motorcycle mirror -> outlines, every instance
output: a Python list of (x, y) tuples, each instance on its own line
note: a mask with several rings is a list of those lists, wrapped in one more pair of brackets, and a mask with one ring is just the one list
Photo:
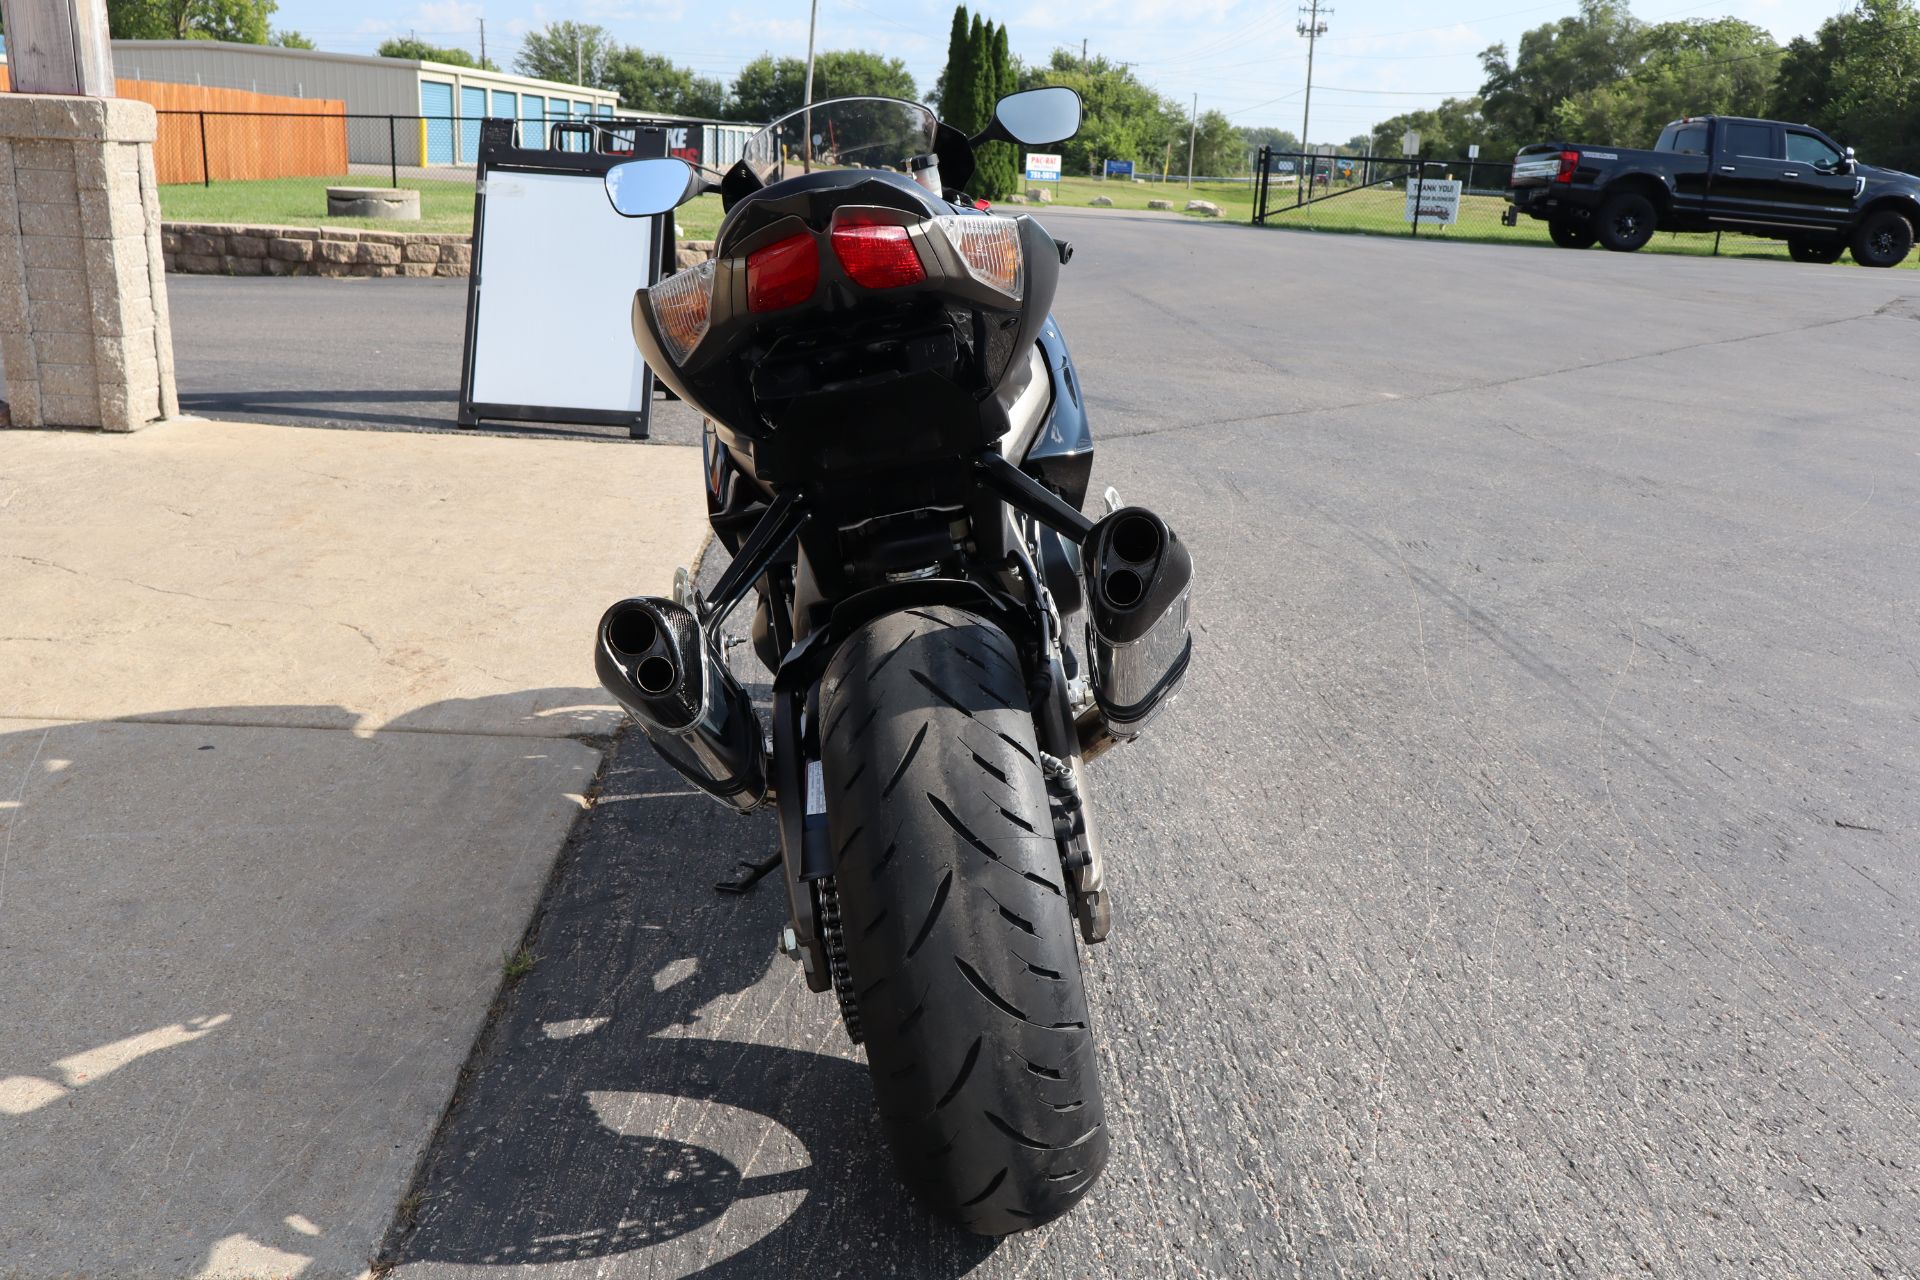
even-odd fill
[(624, 217), (642, 217), (666, 213), (685, 201), (694, 191), (696, 176), (694, 170), (684, 161), (671, 157), (630, 161), (607, 171), (604, 187), (615, 210)]
[(1026, 145), (1042, 145), (1068, 140), (1078, 131), (1081, 117), (1081, 98), (1075, 90), (1065, 87), (1047, 87), (1016, 93), (1001, 99), (996, 106), (993, 121), (987, 132), (989, 140), (1004, 140)]

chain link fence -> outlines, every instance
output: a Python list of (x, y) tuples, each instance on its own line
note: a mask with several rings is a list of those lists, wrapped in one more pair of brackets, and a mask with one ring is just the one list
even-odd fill
[[(1546, 223), (1522, 216), (1514, 226), (1505, 225), (1506, 191), (1512, 172), (1511, 163), (1473, 160), (1436, 161), (1402, 157), (1344, 156), (1263, 150), (1255, 164), (1252, 220), (1253, 224), (1360, 234), (1399, 235), (1478, 242), (1552, 246)], [(1791, 260), (1785, 242), (1731, 233), (1659, 232), (1642, 252)], [(1907, 269), (1920, 269), (1920, 254), (1902, 264)]]
[(1544, 229), (1503, 226), (1504, 193), (1512, 168), (1511, 164), (1479, 161), (1435, 162), (1416, 159), (1281, 152), (1263, 148), (1256, 166), (1254, 223), (1358, 233), (1437, 237), (1479, 241), (1546, 240)]
[[(482, 119), (447, 116), (374, 115), (316, 111), (161, 111), (154, 153), (163, 213), (167, 221), (298, 226), (332, 225), (440, 232), (470, 231)], [(622, 121), (544, 118), (516, 120), (516, 139), (522, 147), (622, 152)], [(327, 190), (340, 187), (410, 188), (421, 193), (419, 221), (329, 217)]]

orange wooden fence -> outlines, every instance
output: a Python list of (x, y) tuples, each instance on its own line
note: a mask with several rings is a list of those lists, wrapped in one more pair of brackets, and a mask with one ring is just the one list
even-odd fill
[[(161, 184), (203, 182), (210, 175), (214, 182), (302, 176), (335, 176), (349, 173), (347, 127), (344, 101), (293, 98), (224, 88), (123, 79), (117, 81), (117, 95), (150, 103), (160, 112), (155, 150), (157, 177)], [(10, 88), (6, 66), (0, 66), (0, 92)], [(200, 112), (205, 114), (204, 165)]]

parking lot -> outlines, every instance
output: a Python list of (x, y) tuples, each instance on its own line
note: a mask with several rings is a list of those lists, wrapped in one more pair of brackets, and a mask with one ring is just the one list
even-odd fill
[[(1105, 1179), (1068, 1219), (995, 1246), (930, 1222), (892, 1180), (859, 1055), (773, 944), (785, 907), (776, 887), (722, 899), (709, 884), (774, 844), (770, 818), (731, 819), (624, 741), (550, 891), (532, 971), (510, 999), (423, 1170), (415, 1223), (395, 1240), (401, 1276), (607, 1276), (1899, 1276), (1920, 1272), (1920, 1004), (1914, 992), (1920, 819), (1920, 365), (1920, 282), (1908, 272), (1337, 237), (1062, 209), (1044, 216), (1078, 247), (1056, 311), (1076, 355), (1100, 447), (1094, 482), (1166, 513), (1195, 554), (1196, 661), (1181, 702), (1144, 739), (1093, 768), (1118, 913), (1112, 940), (1084, 954), (1115, 1147)], [(427, 281), (288, 281), (171, 279), (183, 404), (205, 414), (416, 430), (450, 426), (465, 289)], [(661, 436), (690, 439), (690, 414), (671, 406)], [(258, 354), (231, 354), (242, 323)]]

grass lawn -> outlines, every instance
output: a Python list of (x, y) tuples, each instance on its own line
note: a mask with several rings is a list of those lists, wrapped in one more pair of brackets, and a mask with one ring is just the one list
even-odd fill
[[(358, 218), (331, 218), (326, 215), (326, 188), (347, 185), (384, 186), (381, 182), (358, 176), (337, 176), (218, 182), (209, 187), (196, 184), (162, 185), (160, 192), (163, 217), (171, 221), (311, 227), (331, 227), (441, 233), (469, 233), (472, 227), (474, 190), (469, 181), (402, 181), (401, 186), (420, 190), (422, 218), (416, 222)], [(721, 217), (718, 195), (699, 197), (675, 213), (685, 239), (711, 239)]]
[[(1190, 189), (1182, 182), (1136, 184), (1126, 180), (1105, 181), (1095, 178), (1063, 177), (1054, 193), (1054, 204), (1085, 208), (1095, 197), (1104, 196), (1113, 200), (1114, 208), (1124, 210), (1146, 210), (1149, 200), (1160, 199), (1172, 202), (1175, 210), (1184, 211), (1187, 202), (1196, 198), (1220, 205), (1222, 219), (1250, 221), (1253, 197), (1251, 184), (1197, 183)], [(1022, 184), (1022, 192), (1031, 187), (1047, 184)]]
[[(353, 178), (331, 177), (161, 186), (162, 215), (168, 220), (312, 227), (335, 226), (394, 231), (470, 232), (474, 191), (466, 181), (406, 181), (422, 193), (422, 220), (409, 222), (325, 217), (327, 186), (352, 184)], [(1396, 186), (1364, 188), (1294, 207), (1294, 188), (1275, 186), (1269, 196), (1269, 227), (1380, 235), (1408, 235), (1404, 192)], [(1152, 199), (1168, 199), (1182, 212), (1188, 199), (1205, 199), (1220, 206), (1224, 220), (1250, 222), (1254, 195), (1251, 185), (1214, 183), (1164, 184), (1068, 177), (1059, 182), (1054, 204), (1084, 208), (1098, 195), (1113, 199), (1115, 210), (1144, 210)], [(1545, 224), (1527, 218), (1512, 229), (1499, 224), (1506, 202), (1498, 195), (1464, 195), (1458, 223), (1451, 226), (1421, 225), (1420, 237), (1471, 242), (1550, 246)], [(722, 217), (719, 195), (709, 193), (681, 206), (674, 215), (682, 239), (712, 240)], [(1789, 260), (1785, 243), (1728, 234), (1719, 240), (1719, 256)], [(1708, 256), (1714, 254), (1716, 238), (1709, 234), (1659, 234), (1648, 248), (1650, 252)], [(1905, 269), (1920, 269), (1919, 252), (1902, 264)]]
[(314, 227), (333, 226), (394, 231), (469, 232), (472, 226), (473, 190), (466, 181), (404, 181), (400, 185), (420, 190), (422, 218), (417, 222), (356, 218), (328, 218), (326, 192), (329, 186), (386, 186), (372, 179), (358, 176), (337, 176), (218, 182), (209, 187), (196, 184), (163, 185), (160, 189), (163, 218), (176, 221)]

